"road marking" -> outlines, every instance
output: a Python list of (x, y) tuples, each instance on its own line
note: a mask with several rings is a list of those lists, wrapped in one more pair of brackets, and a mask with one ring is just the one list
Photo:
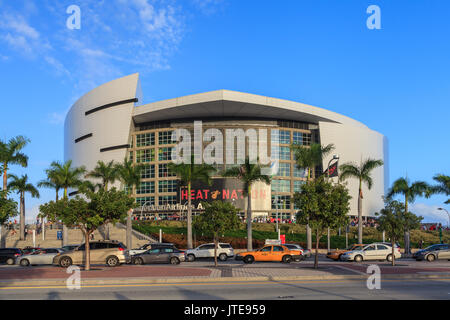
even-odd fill
[[(100, 285), (81, 285), (81, 288), (103, 288), (126, 287), (146, 287), (169, 286), (174, 286), (178, 285), (185, 286), (196, 286), (229, 285), (256, 284), (284, 284), (301, 283), (306, 284), (313, 283), (320, 284), (339, 283), (343, 283), (353, 281), (361, 281), (361, 279), (345, 279), (343, 280), (293, 280), (288, 282), (284, 281), (249, 281), (235, 282), (225, 283), (221, 282), (195, 283), (161, 283), (157, 284), (153, 283), (133, 284), (122, 284)], [(66, 286), (32, 286), (28, 287), (6, 287), (0, 288), (0, 290), (10, 290), (33, 289), (66, 289)], [(450, 278), (443, 278), (441, 279), (415, 279), (409, 280), (401, 279), (387, 279), (381, 281), (383, 282), (402, 282), (435, 281), (450, 281)]]

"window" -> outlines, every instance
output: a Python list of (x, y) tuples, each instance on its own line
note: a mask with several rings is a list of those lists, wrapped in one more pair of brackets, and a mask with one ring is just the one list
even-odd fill
[(305, 146), (311, 145), (311, 134), (309, 133), (297, 132), (293, 132), (293, 142), (294, 144), (303, 145), (307, 145)]
[(159, 144), (161, 145), (172, 144), (175, 142), (172, 142), (172, 132), (174, 131), (162, 131), (164, 132), (159, 132), (158, 136), (159, 138)]
[(136, 147), (152, 146), (155, 145), (155, 133), (153, 132), (151, 133), (140, 134), (136, 135)]
[[(286, 209), (290, 209), (291, 200), (291, 196), (289, 195), (272, 195), (272, 209), (279, 209), (277, 210)], [(278, 200), (278, 205), (277, 202), (277, 198)]]
[(155, 197), (138, 197), (137, 199), (136, 197), (136, 203), (140, 205), (139, 206), (143, 207), (141, 206), (147, 205), (145, 206), (154, 205), (155, 203)]
[(155, 178), (155, 165), (143, 165), (141, 171), (141, 179), (144, 179)]
[(156, 254), (160, 253), (160, 249), (158, 248), (154, 249), (151, 249), (147, 251), (148, 253), (152, 254)]
[(300, 192), (301, 190), (302, 185), (306, 184), (305, 183), (305, 181), (299, 180), (294, 180), (293, 182), (293, 186), (294, 192)]
[(161, 249), (163, 253), (173, 253), (174, 252), (173, 248), (165, 248)]
[(388, 247), (387, 247), (383, 245), (377, 245), (377, 249), (380, 250), (388, 250)]
[(290, 131), (279, 130), (279, 143), (282, 144), (290, 144)]
[(373, 246), (369, 246), (367, 247), (362, 251), (371, 251), (375, 250), (375, 246), (371, 245)]
[(154, 181), (149, 181), (151, 182), (141, 182), (140, 187), (136, 189), (136, 193), (139, 194), (143, 194), (154, 193), (155, 191), (155, 185)]
[(133, 162), (134, 160), (134, 155), (133, 157), (134, 153), (135, 152), (131, 151), (129, 153), (129, 161)]
[(151, 162), (155, 161), (155, 150), (153, 149), (146, 149), (142, 150), (137, 150), (136, 153), (136, 161), (137, 163), (146, 162)]
[(159, 181), (159, 187), (158, 189), (159, 193), (176, 192), (177, 192), (178, 185), (177, 180), (162, 180), (164, 181)]
[(282, 146), (280, 146), (279, 149), (279, 154), (280, 160), (290, 160), (290, 147)]
[(168, 177), (172, 177), (177, 176), (169, 170), (168, 165), (169, 164), (159, 164), (159, 177), (162, 178)]
[(272, 180), (271, 184), (271, 188), (272, 192), (290, 192), (290, 180)]
[(307, 169), (305, 168), (301, 168), (299, 169), (295, 163), (294, 165), (293, 176), (299, 178), (306, 178), (307, 176)]
[(284, 251), (283, 247), (279, 246), (274, 246), (273, 249), (274, 252), (283, 252)]
[(171, 195), (169, 196), (159, 196), (159, 205), (168, 205), (176, 204), (177, 202), (176, 195)]
[(278, 176), (282, 176), (289, 177), (290, 175), (290, 163), (279, 163), (278, 174)]
[(199, 250), (209, 250), (214, 249), (215, 245), (211, 244), (207, 244), (209, 245), (204, 245), (200, 247), (199, 246)]
[(263, 248), (260, 250), (263, 252), (270, 252), (272, 247), (270, 246), (268, 246)]
[(220, 248), (227, 249), (232, 249), (231, 245), (229, 244), (220, 244)]
[(158, 151), (158, 159), (159, 161), (163, 161), (172, 160), (172, 148), (168, 148), (166, 147), (164, 148), (159, 148)]

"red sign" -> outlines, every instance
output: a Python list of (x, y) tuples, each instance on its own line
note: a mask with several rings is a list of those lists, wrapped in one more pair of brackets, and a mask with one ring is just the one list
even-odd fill
[(285, 235), (283, 234), (280, 235), (281, 244), (285, 244)]

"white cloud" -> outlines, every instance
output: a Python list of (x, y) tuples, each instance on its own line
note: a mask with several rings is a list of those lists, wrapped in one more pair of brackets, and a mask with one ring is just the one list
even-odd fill
[(448, 222), (448, 216), (445, 211), (439, 210), (437, 209), (443, 206), (435, 205), (429, 205), (422, 203), (415, 203), (409, 205), (409, 211), (415, 214), (424, 217), (422, 222), (427, 223), (441, 223), (446, 226)]

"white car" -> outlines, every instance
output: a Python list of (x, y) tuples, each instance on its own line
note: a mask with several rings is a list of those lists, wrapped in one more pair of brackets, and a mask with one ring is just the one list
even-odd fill
[[(341, 255), (341, 260), (346, 261), (352, 261), (359, 262), (369, 260), (383, 260), (392, 261), (392, 247), (386, 244), (382, 243), (372, 243), (374, 244), (367, 245), (360, 250), (356, 250), (347, 252)], [(394, 252), (395, 259), (401, 258), (400, 249), (395, 245)]]
[[(214, 258), (214, 247), (215, 247), (214, 243), (205, 244), (201, 245), (194, 249), (190, 249), (186, 251), (186, 255), (187, 261), (192, 262), (198, 258)], [(225, 261), (229, 258), (234, 257), (234, 250), (230, 244), (223, 243), (219, 243), (217, 250), (217, 256), (221, 261)]]
[(60, 253), (66, 252), (60, 248), (49, 248), (47, 249), (41, 249), (33, 252), (29, 254), (23, 255), (16, 259), (16, 263), (22, 266), (39, 265), (52, 265), (54, 257)]

